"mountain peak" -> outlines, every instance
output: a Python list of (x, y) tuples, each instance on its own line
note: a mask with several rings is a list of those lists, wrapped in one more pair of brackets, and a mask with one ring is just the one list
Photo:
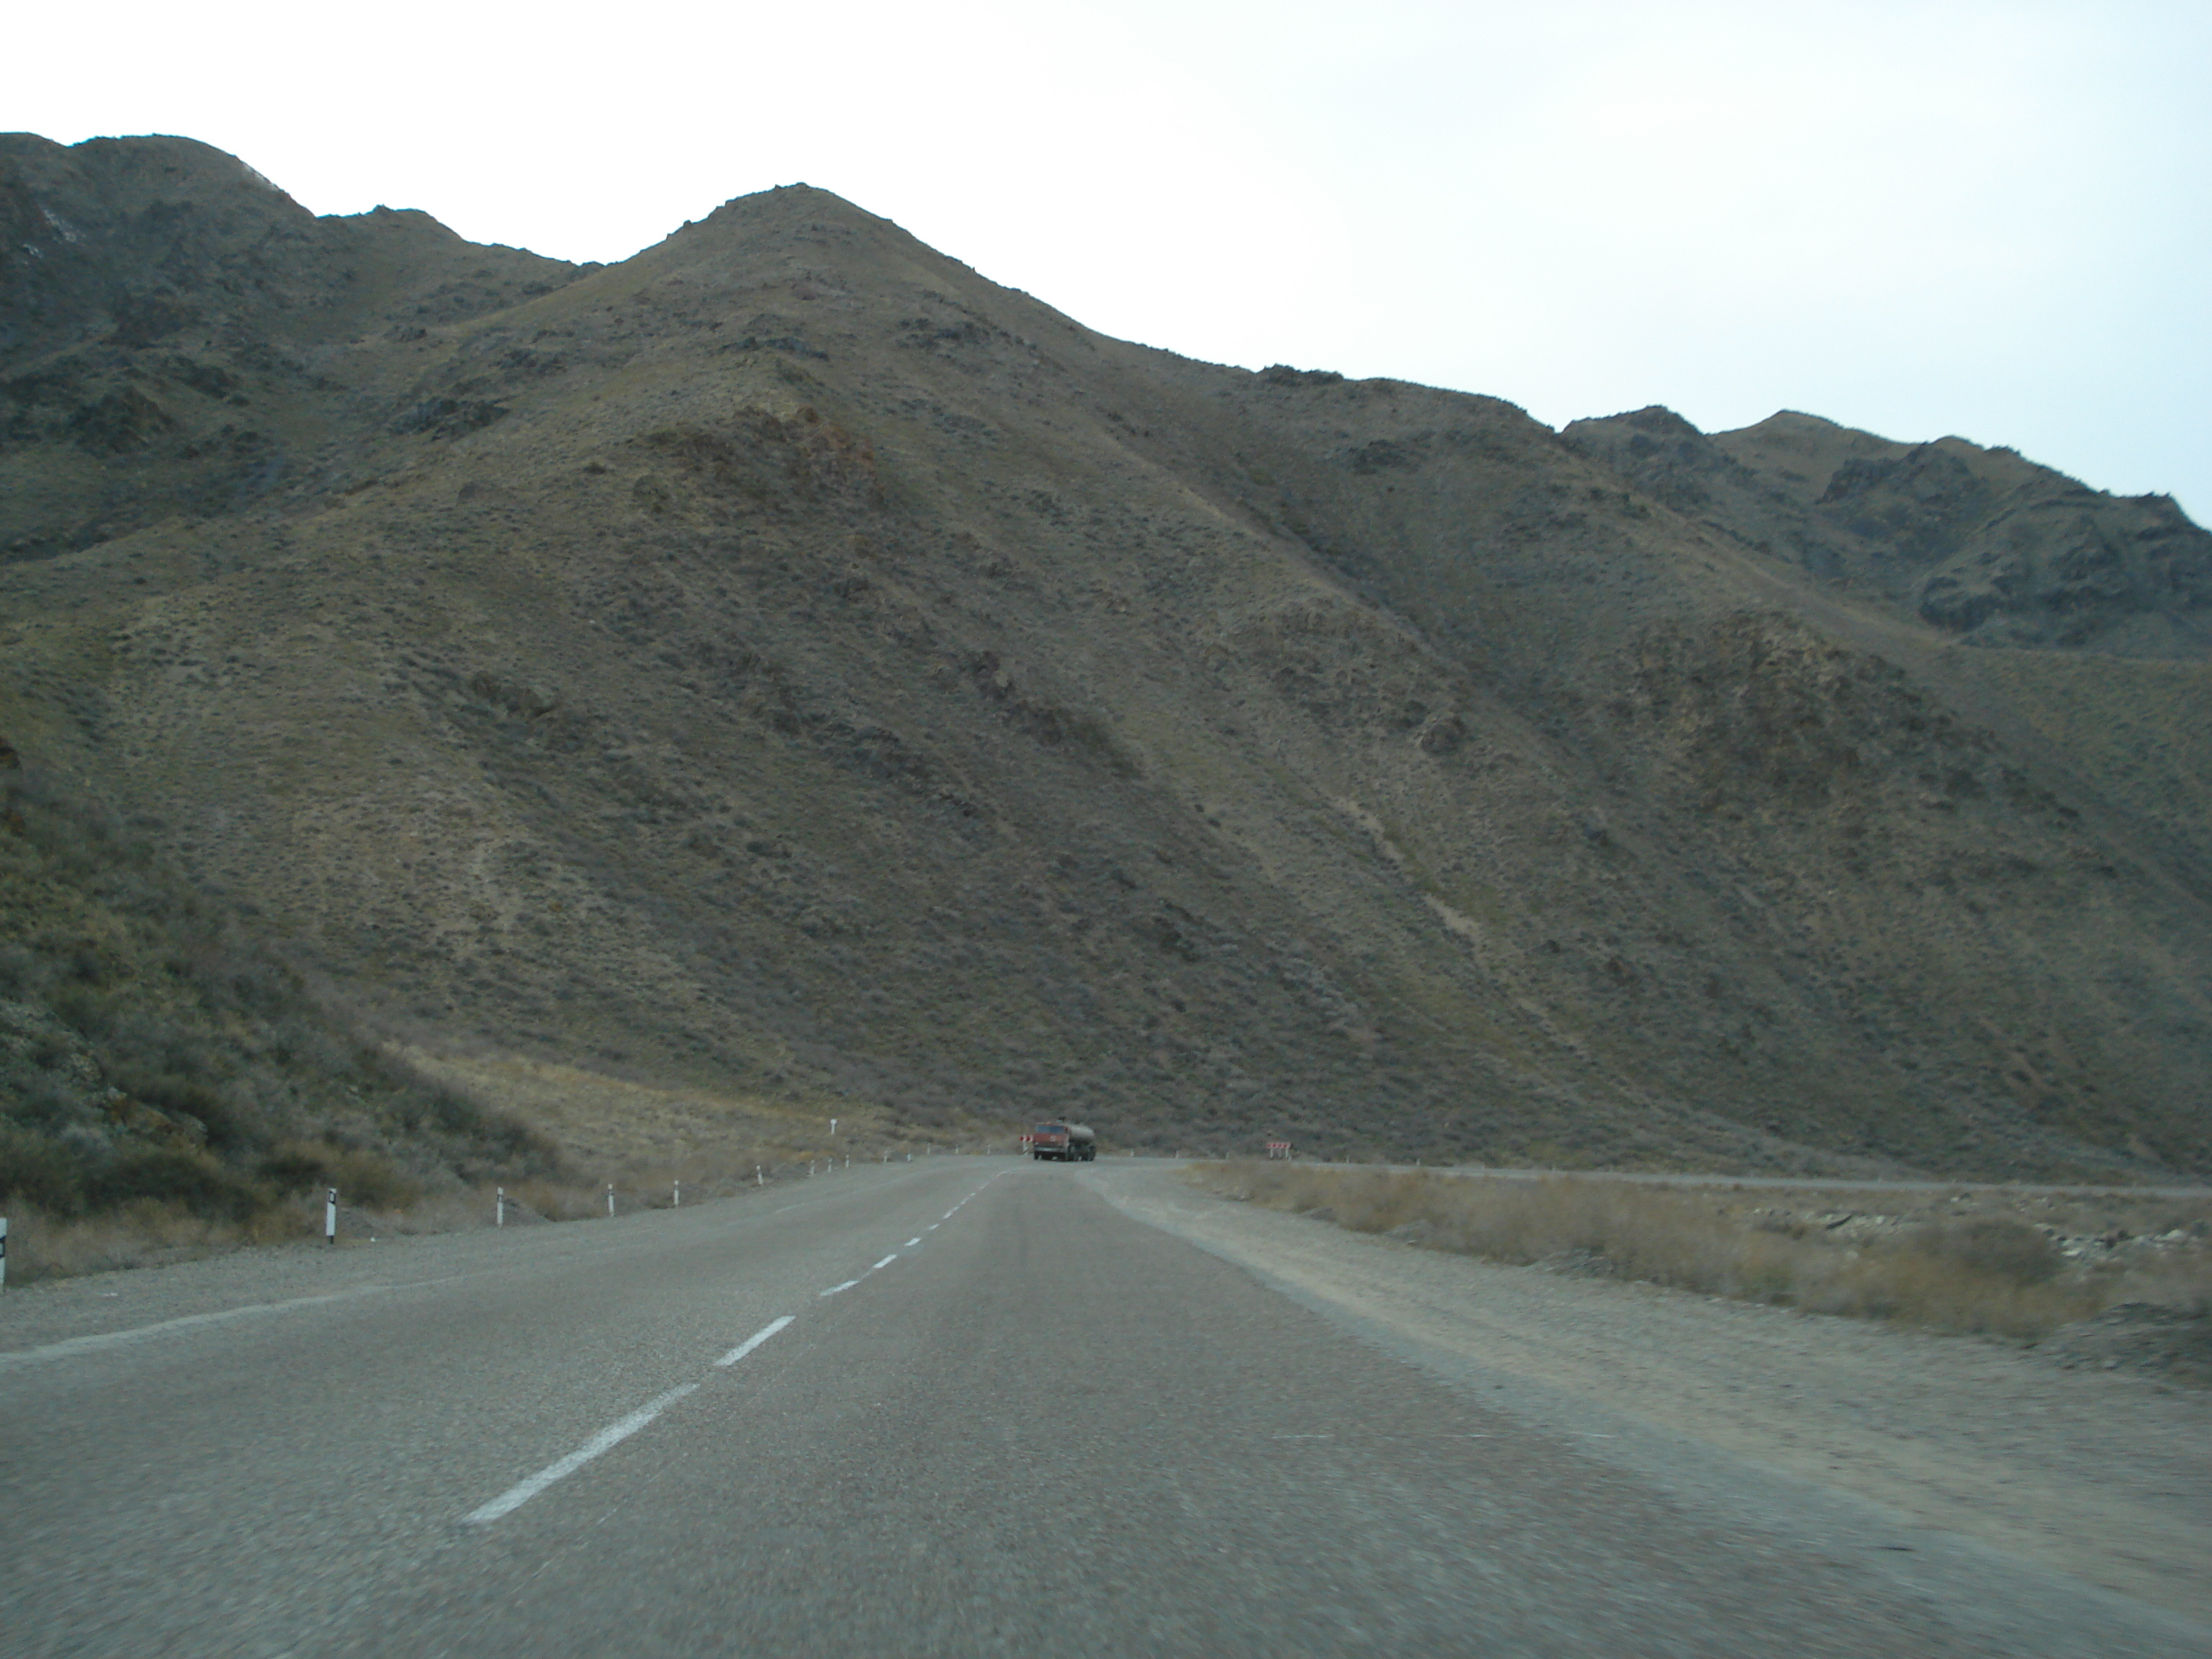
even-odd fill
[[(2139, 1176), (2212, 1167), (2200, 1082), (2212, 1060), (2212, 713), (2205, 677), (2212, 550), (2170, 503), (2114, 501), (1998, 450), (1899, 442), (1792, 412), (1717, 435), (1657, 405), (1549, 431), (1495, 398), (1278, 367), (1251, 374), (1097, 337), (829, 191), (797, 185), (738, 198), (629, 261), (586, 273), (397, 212), (319, 220), (174, 140), (108, 150), (0, 143), (0, 211), (78, 233), (0, 247), (0, 728), (40, 775), (86, 779), (208, 891), (242, 896), (361, 1021), (496, 1076), (619, 1074), (657, 1100), (743, 1100), (748, 1123), (838, 1101), (914, 1127), (1075, 1114), (1119, 1144), (1231, 1151), (1265, 1135), (1336, 1153), (1809, 1171)], [(580, 1146), (641, 1145), (648, 1128), (581, 1115), (550, 1126)], [(704, 1107), (684, 1121), (733, 1160), (742, 1150)], [(208, 193), (155, 214), (157, 188)]]

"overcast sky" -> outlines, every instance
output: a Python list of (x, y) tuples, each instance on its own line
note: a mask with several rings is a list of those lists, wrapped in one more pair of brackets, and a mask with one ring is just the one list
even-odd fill
[(251, 0), (15, 9), (0, 125), (63, 140), (158, 131), (230, 149), (319, 213), (418, 206), (471, 238), (615, 262), (732, 196), (796, 180), (830, 188), (1096, 328), (1211, 360), (1384, 374), (1506, 397), (1551, 424), (1662, 402), (1711, 431), (1798, 408), (1905, 441), (1951, 434), (2012, 447), (2104, 489), (2173, 493), (2203, 520), (2212, 504), (2212, 3), (2113, 0), (1707, 3), (1465, 0), (1464, 3), (951, 3), (484, 5), (468, 0), (318, 7)]

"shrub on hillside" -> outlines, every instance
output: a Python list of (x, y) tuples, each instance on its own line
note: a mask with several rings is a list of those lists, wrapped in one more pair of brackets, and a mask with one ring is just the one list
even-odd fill
[(0, 774), (0, 1207), (35, 1206), (50, 1237), (97, 1238), (84, 1259), (112, 1260), (132, 1224), (171, 1240), (248, 1237), (272, 1224), (283, 1232), (306, 1190), (335, 1184), (354, 1202), (386, 1209), (485, 1179), (558, 1176), (557, 1149), (525, 1125), (397, 1066), (346, 1031), (309, 1000), (299, 979), (95, 806), (64, 796), (33, 771)]
[(93, 1211), (116, 1209), (143, 1200), (173, 1203), (191, 1213), (214, 1220), (246, 1221), (268, 1205), (270, 1194), (247, 1176), (199, 1149), (182, 1146), (125, 1146), (88, 1167), (82, 1185), (82, 1208)]

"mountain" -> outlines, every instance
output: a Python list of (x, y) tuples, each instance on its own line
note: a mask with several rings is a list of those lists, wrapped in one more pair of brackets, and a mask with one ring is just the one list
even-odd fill
[(2198, 661), (2212, 655), (2212, 536), (2191, 523), (2168, 496), (2115, 499), (2003, 449), (1985, 449), (1954, 437), (1919, 445), (1897, 444), (1812, 416), (1786, 411), (1746, 430), (1706, 437), (1670, 411), (1657, 408), (1571, 424), (1562, 435), (1571, 447), (1613, 469), (1653, 498), (1762, 555), (1781, 556), (1814, 577), (1880, 594), (1937, 630), (1975, 645), (2091, 647), (2107, 653)]
[(352, 1019), (455, 1066), (557, 1065), (776, 1108), (844, 1099), (912, 1127), (1077, 1115), (1119, 1147), (1238, 1149), (1275, 1136), (1318, 1152), (1777, 1170), (2147, 1177), (2212, 1170), (2202, 1080), (2212, 1059), (2211, 540), (2166, 499), (2113, 500), (1999, 449), (1894, 443), (1797, 414), (1710, 437), (1659, 409), (1550, 429), (1498, 398), (1282, 367), (1249, 374), (1099, 336), (825, 191), (797, 185), (734, 200), (620, 265), (582, 268), (463, 242), (418, 213), (316, 219), (232, 157), (179, 138), (51, 143), (0, 138), (0, 727), (32, 768), (99, 796), (200, 886), (243, 913)]

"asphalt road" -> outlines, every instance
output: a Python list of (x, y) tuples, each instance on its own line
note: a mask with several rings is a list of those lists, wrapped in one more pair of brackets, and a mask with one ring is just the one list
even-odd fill
[(1732, 1486), (1724, 1466), (1675, 1481), (1608, 1458), (1605, 1446), (1499, 1404), (1480, 1376), (1435, 1370), (1106, 1201), (1117, 1185), (1167, 1179), (1158, 1167), (1042, 1166), (975, 1157), (867, 1170), (696, 1210), (289, 1258), (273, 1297), (252, 1264), (131, 1276), (113, 1304), (11, 1292), (0, 1319), (0, 1655), (1428, 1655), (1911, 1656), (2202, 1653), (2204, 1632), (1979, 1554), (1887, 1555), (1779, 1487), (1759, 1512), (1698, 1495)]

